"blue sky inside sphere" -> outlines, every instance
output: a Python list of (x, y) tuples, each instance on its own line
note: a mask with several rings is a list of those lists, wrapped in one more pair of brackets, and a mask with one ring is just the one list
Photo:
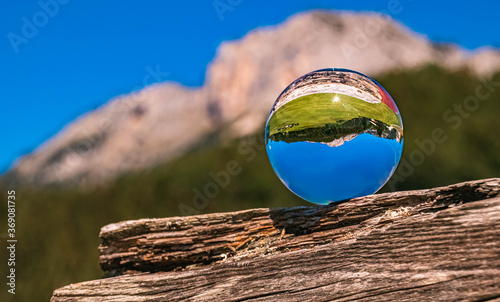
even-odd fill
[(367, 133), (361, 133), (351, 140), (346, 142), (339, 146), (333, 147), (324, 143), (303, 141), (290, 143), (283, 141), (268, 140), (266, 144), (267, 153), (274, 170), (285, 186), (298, 196), (312, 203), (319, 204), (327, 204), (362, 196), (371, 195), (380, 189), (388, 180), (396, 169), (402, 153), (403, 143), (396, 140), (383, 138)]
[(62, 129), (67, 124), (79, 116), (102, 105), (112, 98), (141, 88), (156, 82), (173, 81), (192, 87), (203, 86), (206, 67), (213, 58), (217, 47), (222, 41), (238, 39), (254, 28), (278, 24), (295, 13), (315, 9), (325, 9), (384, 12), (392, 5), (399, 12), (391, 16), (413, 30), (439, 42), (452, 42), (470, 50), (489, 45), (500, 48), (500, 37), (496, 32), (499, 26), (497, 16), (500, 11), (500, 3), (496, 1), (453, 2), (449, 1), (321, 1), (317, 0), (307, 1), (220, 0), (212, 1), (100, 1), (58, 0), (20, 1), (6, 0), (0, 13), (1, 57), (0, 80), (2, 93), (0, 114), (2, 146), (0, 150), (0, 173), (6, 171), (18, 157), (28, 153)]

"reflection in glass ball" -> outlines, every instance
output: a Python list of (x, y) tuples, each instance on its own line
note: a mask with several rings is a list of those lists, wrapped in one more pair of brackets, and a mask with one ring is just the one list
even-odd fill
[(403, 126), (401, 117), (394, 101), (381, 85), (366, 75), (347, 69), (330, 68), (315, 71), (298, 78), (283, 91), (274, 104), (266, 124), (266, 149), (273, 169), (284, 184), (294, 193), (304, 199), (317, 204), (324, 204), (372, 194), (379, 190), (388, 180), (394, 172), (399, 162), (403, 147)]

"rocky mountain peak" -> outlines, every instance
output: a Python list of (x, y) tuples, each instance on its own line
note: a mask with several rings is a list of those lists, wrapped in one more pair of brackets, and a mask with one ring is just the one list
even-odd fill
[(96, 184), (109, 180), (124, 172), (143, 169), (171, 160), (193, 147), (211, 133), (226, 125), (231, 137), (238, 137), (253, 133), (263, 127), (268, 113), (273, 103), (283, 89), (296, 78), (310, 71), (330, 67), (348, 68), (373, 76), (390, 70), (411, 68), (430, 63), (438, 64), (451, 69), (467, 67), (482, 77), (500, 69), (500, 51), (489, 48), (470, 53), (452, 44), (436, 44), (417, 34), (387, 16), (381, 14), (319, 11), (296, 14), (279, 25), (259, 28), (250, 32), (240, 40), (222, 43), (208, 69), (205, 85), (197, 89), (190, 89), (175, 83), (165, 83), (153, 85), (138, 92), (117, 97), (94, 111), (87, 113), (68, 125), (57, 134), (29, 155), (25, 156), (4, 176), (4, 180), (42, 185), (53, 183)]

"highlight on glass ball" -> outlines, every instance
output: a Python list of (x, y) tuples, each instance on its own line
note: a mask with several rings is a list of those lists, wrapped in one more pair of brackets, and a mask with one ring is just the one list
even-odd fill
[(275, 102), (267, 119), (265, 137), (267, 153), (272, 166), (277, 175), (287, 188), (300, 197), (310, 202), (318, 204), (327, 204), (375, 193), (387, 182), (394, 172), (400, 160), (403, 147), (403, 125), (400, 113), (394, 101), (384, 88), (374, 80), (367, 76), (358, 72), (346, 69), (331, 68), (314, 71), (299, 78), (292, 83), (283, 91)]

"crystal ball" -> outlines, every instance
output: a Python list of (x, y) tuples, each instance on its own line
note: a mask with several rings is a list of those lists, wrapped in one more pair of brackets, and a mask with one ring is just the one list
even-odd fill
[(291, 83), (278, 97), (271, 110), (266, 123), (265, 135), (266, 149), (271, 164), (277, 175), (287, 188), (300, 197), (315, 204), (327, 204), (375, 193), (386, 183), (394, 172), (400, 160), (403, 147), (403, 125), (401, 116), (395, 103), (386, 90), (373, 79), (361, 73), (346, 69), (330, 68), (310, 72)]

